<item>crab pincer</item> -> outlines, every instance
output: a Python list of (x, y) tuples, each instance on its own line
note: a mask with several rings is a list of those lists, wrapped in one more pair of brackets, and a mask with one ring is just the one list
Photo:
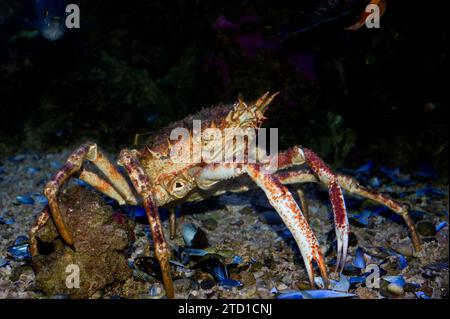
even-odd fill
[(348, 246), (348, 240), (349, 226), (346, 208), (341, 186), (338, 184), (338, 176), (312, 151), (308, 149), (302, 149), (306, 160), (311, 169), (318, 178), (321, 181), (328, 186), (330, 201), (331, 201), (334, 218), (337, 243), (337, 251), (336, 272), (342, 272), (346, 262)]
[(301, 252), (307, 272), (311, 287), (314, 287), (314, 261), (319, 268), (321, 275), (326, 287), (329, 283), (327, 272), (326, 265), (317, 239), (310, 227), (308, 223), (287, 187), (280, 183), (278, 179), (272, 175), (263, 173), (258, 165), (246, 165), (245, 170), (250, 177), (254, 180), (256, 184), (262, 188), (271, 204), (276, 210), (284, 222), (291, 232)]

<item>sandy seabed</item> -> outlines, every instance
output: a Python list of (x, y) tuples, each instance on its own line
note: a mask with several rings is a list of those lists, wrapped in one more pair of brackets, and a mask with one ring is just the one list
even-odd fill
[[(243, 287), (228, 288), (218, 285), (205, 285), (196, 271), (184, 271), (181, 278), (175, 279), (176, 298), (276, 298), (278, 293), (294, 290), (308, 289), (306, 273), (300, 253), (290, 233), (274, 212), (268, 206), (261, 191), (256, 190), (245, 193), (224, 195), (218, 198), (212, 207), (201, 212), (189, 211), (182, 222), (198, 225), (206, 232), (211, 250), (228, 257), (238, 255), (245, 261), (251, 262), (251, 266), (239, 272), (231, 273), (231, 278), (241, 280)], [(424, 211), (422, 222), (434, 225), (448, 222), (437, 234), (423, 236), (423, 249), (419, 252), (413, 251), (406, 226), (400, 222), (395, 222), (385, 216), (373, 215), (366, 227), (352, 223), (351, 230), (354, 234), (349, 251), (347, 263), (351, 264), (357, 247), (363, 248), (367, 263), (383, 261), (382, 267), (388, 275), (402, 275), (407, 283), (402, 291), (389, 290), (385, 283), (379, 288), (369, 288), (362, 284), (351, 285), (349, 292), (355, 294), (355, 298), (417, 298), (419, 291), (432, 298), (448, 298), (449, 275), (448, 271), (449, 241), (448, 215), (448, 185), (428, 182), (407, 187), (389, 186), (399, 192), (408, 192), (412, 194), (402, 199), (414, 209)], [(37, 196), (42, 195), (44, 185), (58, 166), (62, 164), (69, 154), (69, 150), (56, 154), (25, 154), (12, 159), (0, 158), (0, 298), (57, 298), (69, 296), (46, 296), (36, 288), (34, 271), (28, 261), (15, 261), (6, 251), (19, 236), (26, 236), (37, 215), (41, 212), (44, 206), (37, 199), (34, 205), (18, 205), (16, 197), (20, 195)], [(316, 185), (302, 185), (305, 190), (311, 217), (310, 224), (322, 246), (327, 262), (331, 262), (336, 254), (330, 249), (333, 239), (330, 233), (333, 229), (333, 223), (330, 219), (330, 206), (322, 188)], [(104, 290), (95, 294), (92, 298), (156, 298), (164, 296), (161, 283), (152, 277), (147, 281), (132, 277), (118, 288)], [(133, 261), (137, 256), (153, 254), (148, 239), (148, 225), (138, 222), (135, 229), (136, 240), (128, 260)], [(416, 197), (415, 190), (430, 184), (447, 195), (438, 197), (430, 196)], [(397, 257), (383, 252), (375, 247), (393, 249), (407, 259), (407, 268), (400, 269)], [(167, 240), (171, 246), (183, 245), (183, 238), (179, 235), (173, 240)], [(347, 270), (347, 278), (360, 275)], [(163, 215), (166, 234), (168, 234), (168, 221)], [(356, 211), (350, 209), (349, 214), (350, 219)], [(380, 186), (382, 192), (388, 186)], [(346, 200), (350, 199), (351, 195), (346, 194)], [(192, 205), (194, 211), (198, 206)], [(329, 266), (330, 271), (335, 267)]]

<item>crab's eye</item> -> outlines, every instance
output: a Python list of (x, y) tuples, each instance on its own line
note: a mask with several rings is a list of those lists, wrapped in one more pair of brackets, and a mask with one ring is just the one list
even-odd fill
[(179, 189), (178, 190), (184, 187), (183, 183), (182, 183), (178, 181), (174, 183), (174, 188), (175, 190)]
[(179, 178), (175, 178), (175, 179), (171, 181), (169, 189), (171, 194), (175, 196), (180, 198), (183, 197), (188, 190), (186, 187), (186, 183), (183, 179)]

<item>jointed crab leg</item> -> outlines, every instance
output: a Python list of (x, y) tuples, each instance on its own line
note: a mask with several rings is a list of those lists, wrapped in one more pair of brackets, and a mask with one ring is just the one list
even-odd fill
[(143, 202), (149, 221), (153, 240), (155, 247), (155, 254), (160, 264), (166, 294), (168, 298), (174, 298), (174, 290), (170, 270), (169, 260), (170, 256), (169, 250), (164, 235), (158, 209), (155, 204), (151, 190), (151, 183), (149, 178), (141, 166), (134, 151), (124, 150), (120, 153), (118, 165), (123, 165), (128, 173), (133, 184), (136, 190), (143, 198)]
[(331, 201), (334, 218), (337, 243), (337, 253), (336, 270), (340, 269), (341, 273), (345, 265), (348, 246), (348, 240), (349, 226), (346, 208), (341, 186), (339, 185), (337, 176), (315, 153), (308, 149), (303, 149), (303, 151), (306, 161), (311, 169), (321, 182), (328, 186), (330, 201)]
[[(137, 203), (125, 179), (100, 151), (98, 151), (96, 144), (90, 143), (86, 143), (76, 150), (71, 154), (62, 168), (58, 170), (50, 181), (46, 185), (44, 192), (48, 200), (49, 209), (56, 227), (65, 242), (69, 245), (73, 245), (73, 239), (63, 221), (57, 201), (57, 194), (62, 185), (74, 174), (81, 168), (85, 160), (89, 160), (103, 172), (120, 193), (124, 196), (126, 201), (135, 204)], [(117, 191), (114, 195), (112, 192), (112, 187), (106, 185), (107, 183), (94, 174), (89, 175), (85, 171), (82, 175), (86, 181), (90, 182), (93, 186), (98, 188), (100, 191), (105, 190), (107, 195), (111, 195), (118, 197)]]
[(305, 195), (302, 189), (298, 188), (300, 189), (297, 189), (297, 194), (299, 198), (300, 206), (304, 216), (308, 223), (309, 223), (310, 218), (308, 205), (307, 204)]
[(386, 206), (396, 213), (403, 217), (409, 229), (412, 239), (413, 244), (416, 251), (420, 251), (421, 247), (421, 242), (416, 229), (413, 221), (408, 212), (408, 207), (395, 201), (380, 193), (369, 189), (360, 185), (356, 180), (348, 176), (338, 174), (338, 180), (340, 185), (346, 190), (351, 193), (356, 194), (374, 201)]
[(92, 172), (83, 169), (78, 178), (84, 181), (102, 193), (108, 196), (117, 201), (120, 205), (124, 205), (126, 202), (123, 197), (119, 194), (113, 186), (103, 179), (96, 174)]
[(176, 213), (175, 208), (172, 208), (172, 207), (168, 209), (169, 211), (169, 216), (170, 234), (170, 239), (174, 239), (176, 235)]
[[(420, 251), (421, 247), (421, 243), (416, 229), (414, 223), (409, 215), (407, 207), (397, 202), (378, 192), (369, 189), (359, 184), (356, 180), (351, 177), (339, 174), (336, 174), (338, 182), (344, 189), (350, 193), (364, 197), (386, 206), (396, 213), (403, 217), (409, 229), (414, 247), (416, 251)], [(313, 182), (317, 183), (319, 182), (318, 177), (308, 170), (299, 170), (297, 171), (289, 171), (279, 172), (275, 174), (283, 184), (292, 184)]]
[(324, 281), (328, 286), (328, 280), (326, 266), (317, 240), (314, 234), (310, 228), (299, 207), (287, 188), (283, 185), (272, 175), (261, 173), (260, 166), (250, 164), (245, 166), (245, 170), (250, 177), (254, 180), (256, 184), (262, 188), (269, 200), (272, 206), (276, 209), (294, 237), (301, 252), (306, 268), (311, 286), (314, 287), (314, 275), (313, 260), (317, 263)]
[(37, 256), (38, 254), (38, 246), (36, 237), (36, 233), (47, 223), (50, 217), (49, 208), (45, 207), (36, 220), (29, 232), (30, 243), (29, 248), (31, 256)]
[(222, 180), (238, 176), (245, 173), (264, 191), (271, 204), (279, 214), (293, 235), (300, 249), (306, 268), (311, 286), (314, 287), (314, 273), (313, 262), (317, 263), (324, 281), (328, 284), (328, 279), (326, 267), (318, 242), (315, 236), (289, 190), (274, 176), (263, 172), (260, 165), (254, 164), (241, 165), (237, 164), (210, 164), (201, 171), (197, 176), (196, 180), (198, 185), (202, 185), (203, 188), (207, 188), (207, 185), (213, 185), (215, 181)]

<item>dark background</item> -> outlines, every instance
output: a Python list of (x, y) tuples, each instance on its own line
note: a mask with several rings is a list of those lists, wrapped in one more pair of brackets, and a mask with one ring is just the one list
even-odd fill
[[(379, 30), (365, 28), (351, 32), (343, 29), (354, 23), (367, 2), (363, 0), (309, 1), (284, 2), (263, 0), (247, 1), (130, 1), (85, 0), (75, 1), (81, 8), (81, 30), (71, 30), (59, 41), (51, 42), (38, 35), (33, 35), (23, 19), (34, 17), (33, 1), (1, 0), (0, 5), (0, 153), (3, 157), (24, 150), (51, 152), (78, 145), (88, 139), (97, 141), (101, 147), (117, 152), (124, 147), (130, 147), (135, 133), (152, 131), (205, 107), (220, 103), (232, 103), (240, 93), (247, 99), (254, 99), (268, 90), (281, 92), (269, 111), (270, 120), (264, 126), (279, 128), (281, 148), (300, 144), (316, 150), (325, 160), (335, 165), (356, 166), (370, 158), (378, 164), (414, 171), (423, 163), (430, 163), (438, 169), (442, 177), (448, 176), (448, 105), (444, 102), (448, 87), (448, 74), (442, 69), (448, 53), (448, 28), (440, 25), (443, 21), (436, 16), (436, 8), (404, 1), (390, 0)], [(318, 24), (315, 28), (296, 34), (294, 30)]]

